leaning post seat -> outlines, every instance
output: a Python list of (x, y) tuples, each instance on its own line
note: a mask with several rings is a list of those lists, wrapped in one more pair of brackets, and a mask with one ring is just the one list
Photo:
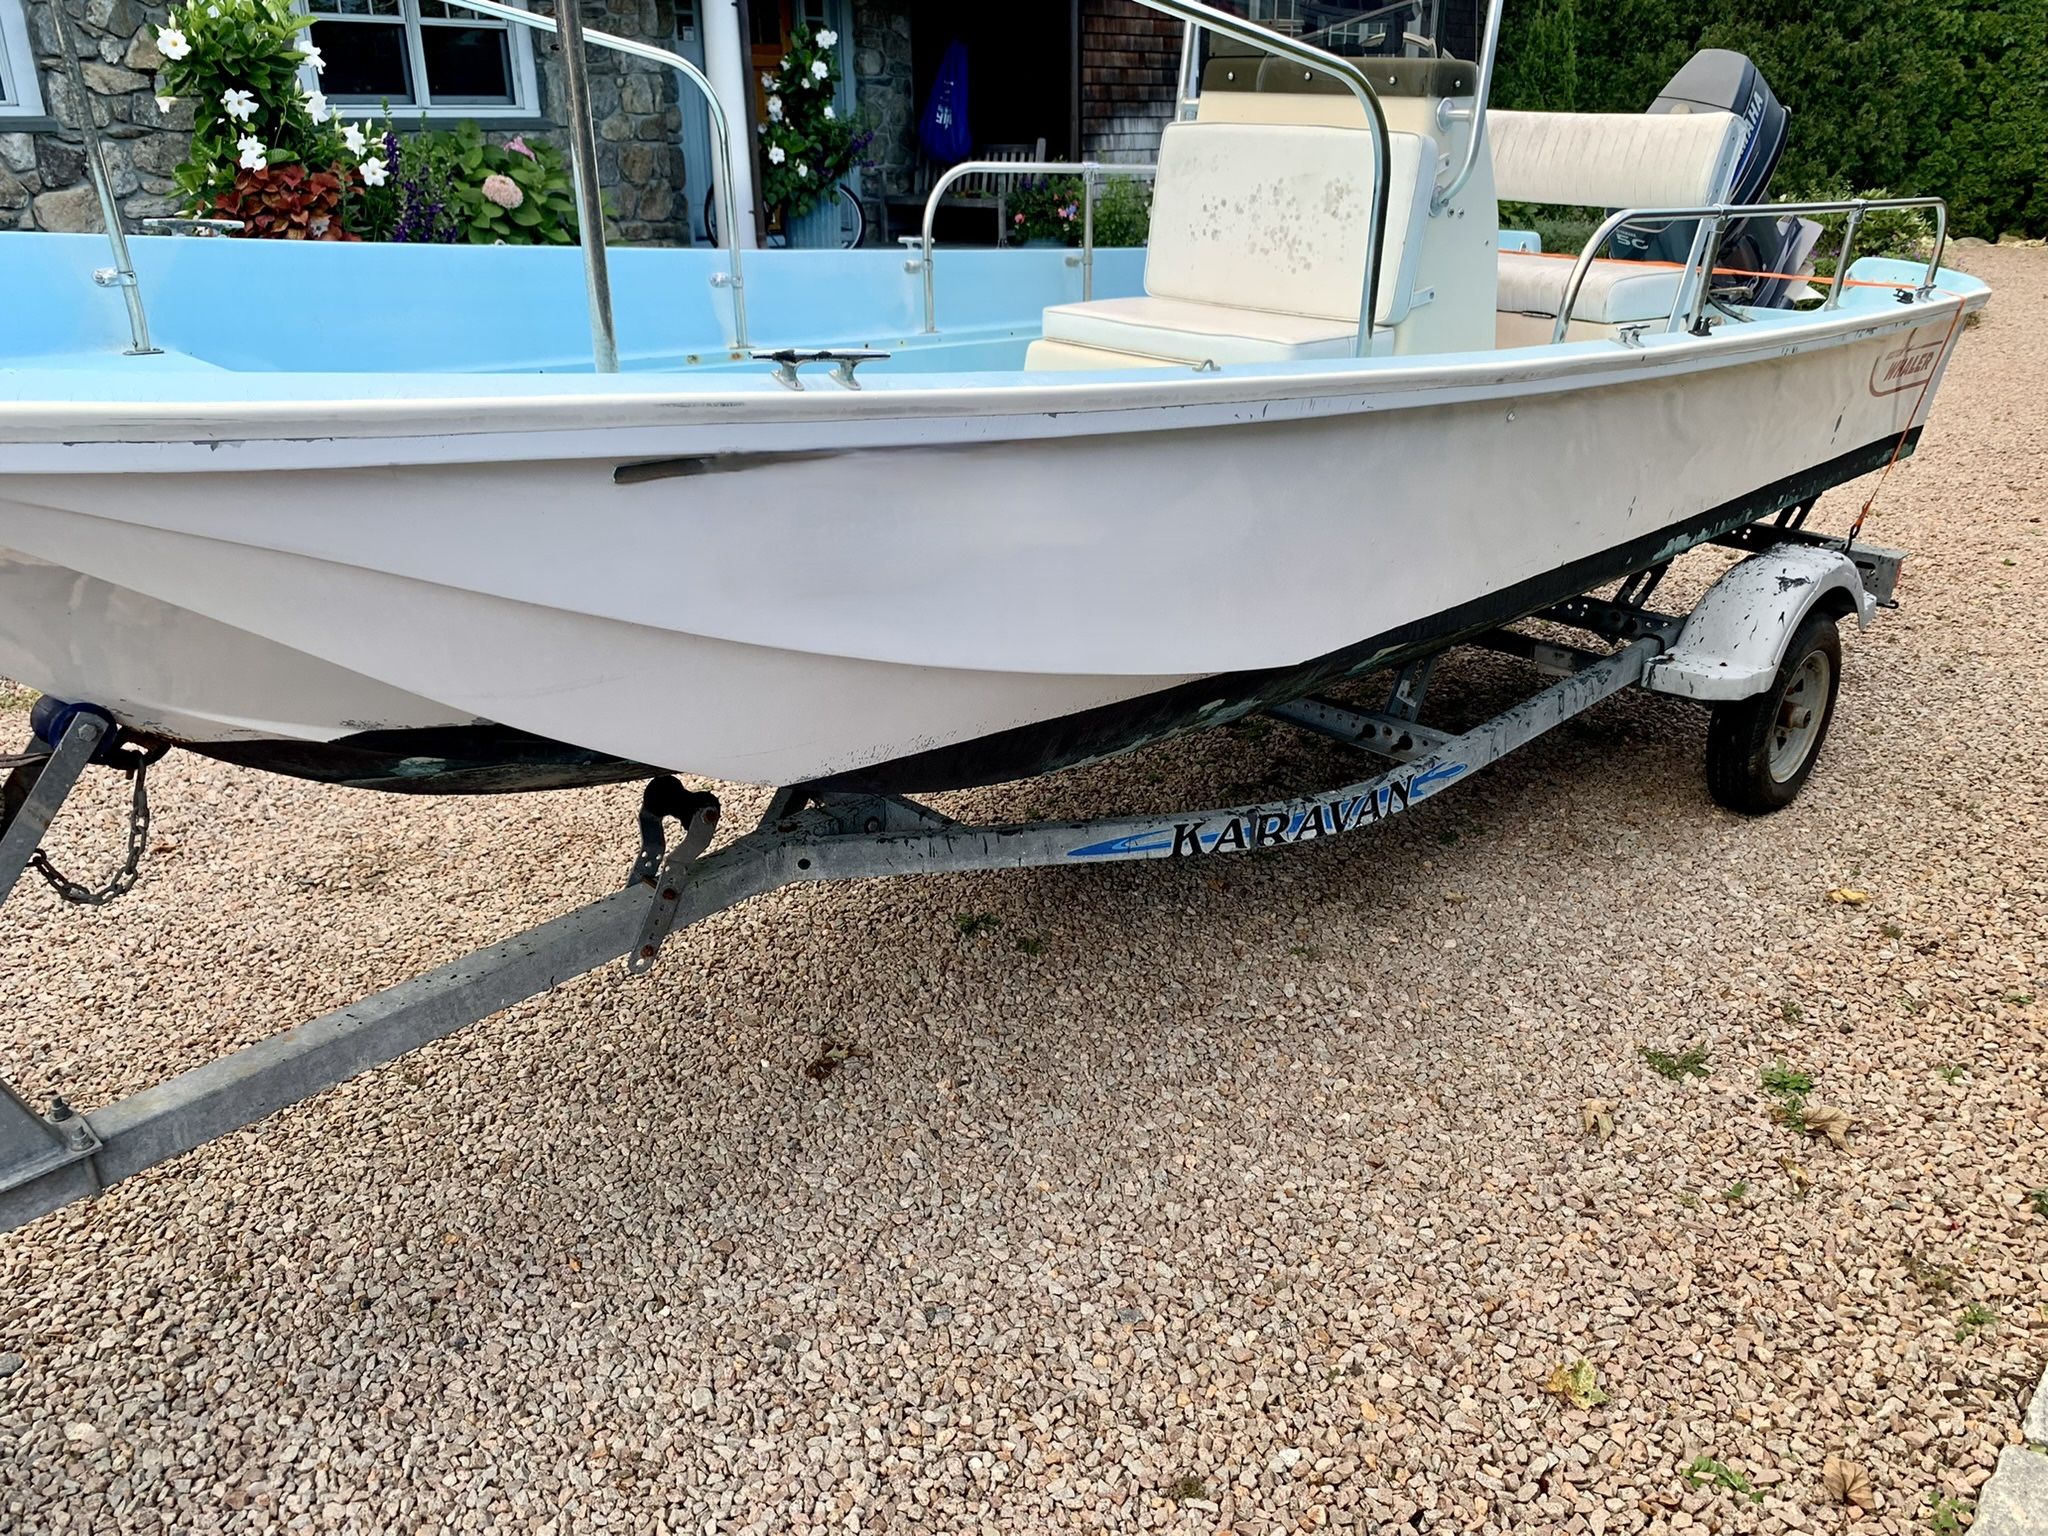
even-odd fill
[[(1495, 111), (1487, 115), (1498, 196), (1503, 201), (1609, 209), (1706, 205), (1727, 199), (1747, 136), (1744, 122), (1732, 113), (1600, 114)], [(1611, 337), (1621, 325), (1664, 321), (1677, 299), (1682, 275), (1677, 269), (1652, 263), (1602, 258), (1593, 263), (1576, 302), (1567, 339)], [(1501, 347), (1547, 343), (1574, 264), (1567, 257), (1503, 250), (1498, 255), (1498, 334)]]
[[(1030, 369), (1246, 363), (1349, 356), (1355, 354), (1372, 186), (1373, 141), (1362, 129), (1247, 123), (1171, 124), (1162, 135), (1142, 296), (1055, 306), (1045, 310), (1043, 340), (1033, 344), (1026, 362)], [(1389, 209), (1383, 236), (1376, 324), (1390, 329), (1406, 318), (1411, 302), (1415, 227), (1427, 217), (1436, 153), (1434, 142), (1412, 134), (1390, 134)]]

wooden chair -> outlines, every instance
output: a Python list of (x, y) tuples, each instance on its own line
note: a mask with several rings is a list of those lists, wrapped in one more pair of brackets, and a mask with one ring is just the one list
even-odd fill
[[(957, 180), (940, 201), (941, 210), (961, 208), (976, 209), (994, 214), (996, 246), (1008, 244), (1007, 195), (1016, 178), (992, 173), (977, 172)], [(908, 195), (883, 199), (884, 244), (899, 238), (898, 224), (905, 234), (921, 234), (923, 214), (931, 187), (945, 169), (920, 154), (913, 173), (912, 190)], [(985, 146), (970, 157), (975, 160), (1008, 163), (1044, 162), (1046, 141), (1043, 137), (1030, 144), (1000, 144)]]

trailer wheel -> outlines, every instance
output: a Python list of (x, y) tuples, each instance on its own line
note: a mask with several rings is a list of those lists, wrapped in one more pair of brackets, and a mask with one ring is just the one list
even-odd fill
[(1710, 792), (1718, 804), (1742, 814), (1761, 815), (1781, 809), (1795, 798), (1812, 772), (1831, 722), (1839, 689), (1841, 646), (1837, 623), (1829, 614), (1810, 612), (1795, 632), (1770, 688), (1753, 698), (1717, 704), (1712, 711), (1707, 742), (1706, 770)]

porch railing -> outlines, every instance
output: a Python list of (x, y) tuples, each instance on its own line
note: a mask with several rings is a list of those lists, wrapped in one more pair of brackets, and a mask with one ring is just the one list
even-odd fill
[(1915, 297), (1926, 298), (1933, 290), (1946, 244), (1948, 219), (1945, 201), (1932, 196), (1796, 203), (1719, 204), (1694, 207), (1625, 209), (1609, 216), (1585, 244), (1574, 263), (1554, 323), (1552, 343), (1564, 341), (1582, 287), (1600, 250), (1623, 225), (1642, 223), (1664, 224), (1684, 220), (1700, 221), (1667, 324), (1669, 333), (1692, 332), (1698, 329), (1725, 232), (1730, 223), (1754, 217), (1777, 217), (1814, 214), (1844, 214), (1848, 215), (1838, 252), (1836, 275), (1822, 309), (1838, 308), (1854, 251), (1854, 243), (1866, 212), (1889, 209), (1930, 209), (1937, 221), (1934, 246)]
[(1083, 183), (1083, 240), (1080, 249), (1083, 301), (1093, 297), (1094, 241), (1094, 219), (1098, 180), (1104, 177), (1150, 178), (1156, 174), (1156, 164), (1137, 163), (1022, 161), (967, 161), (954, 165), (935, 180), (927, 200), (922, 221), (921, 260), (908, 263), (908, 271), (923, 273), (924, 334), (937, 333), (934, 263), (935, 220), (945, 191), (955, 182), (969, 175), (988, 174), (1003, 176), (1078, 175)]

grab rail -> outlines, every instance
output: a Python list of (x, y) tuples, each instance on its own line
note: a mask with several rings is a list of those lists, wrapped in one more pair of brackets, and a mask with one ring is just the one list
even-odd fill
[(910, 264), (911, 271), (923, 270), (924, 334), (936, 334), (934, 258), (934, 235), (936, 215), (944, 192), (956, 181), (973, 174), (1023, 175), (1078, 174), (1083, 182), (1084, 223), (1082, 253), (1083, 301), (1093, 297), (1095, 177), (1102, 173), (1146, 178), (1156, 175), (1157, 165), (1137, 163), (1127, 165), (1101, 162), (999, 161), (965, 161), (951, 167), (935, 181), (927, 199), (922, 223), (921, 260)]
[[(79, 128), (87, 163), (115, 266), (94, 271), (94, 282), (103, 287), (119, 287), (124, 298), (131, 330), (130, 356), (160, 355), (161, 349), (152, 344), (138, 278), (134, 269), (119, 208), (116, 202), (92, 105), (97, 98), (88, 91), (71, 33), (64, 0), (50, 0), (56, 40), (64, 62), (72, 101), (80, 119)], [(33, 70), (33, 57), (24, 66)]]
[[(1469, 138), (1459, 168), (1450, 181), (1432, 195), (1431, 213), (1435, 214), (1445, 209), (1463, 188), (1474, 172), (1484, 136), (1485, 122), (1495, 70), (1505, 0), (1490, 0), (1482, 43)], [(1454, 109), (1449, 115), (1449, 121), (1461, 121), (1465, 114)]]
[(1822, 309), (1838, 307), (1860, 224), (1868, 210), (1930, 208), (1936, 214), (1936, 237), (1917, 297), (1924, 298), (1932, 292), (1946, 244), (1948, 221), (1945, 200), (1937, 197), (1907, 197), (1795, 203), (1721, 204), (1677, 208), (1625, 209), (1610, 215), (1586, 242), (1574, 265), (1554, 322), (1552, 343), (1563, 342), (1581, 289), (1599, 250), (1627, 223), (1702, 220), (1702, 226), (1689, 255), (1666, 331), (1696, 332), (1725, 229), (1730, 220), (1766, 216), (1842, 213), (1849, 216), (1838, 253), (1836, 278)]
[[(671, 51), (606, 32), (584, 28), (572, 16), (570, 24), (584, 43), (670, 67), (696, 88), (707, 104), (714, 143), (714, 190), (723, 216), (729, 271), (722, 285), (732, 288), (733, 350), (745, 350), (749, 345), (738, 221), (732, 210), (732, 172), (730, 118), (707, 77), (688, 60)], [(586, 146), (586, 133), (571, 125), (579, 189), (589, 185), (595, 217), (586, 209), (582, 230), (587, 283), (590, 290), (600, 372), (616, 371), (615, 342), (611, 368), (603, 367), (604, 340), (612, 335), (612, 320), (601, 211), (595, 197), (597, 183), (593, 141)], [(549, 34), (561, 32), (556, 19), (492, 0), (448, 0), (453, 4)], [(584, 130), (595, 129), (583, 88), (583, 52), (565, 37), (563, 53), (572, 107), (578, 107)]]

